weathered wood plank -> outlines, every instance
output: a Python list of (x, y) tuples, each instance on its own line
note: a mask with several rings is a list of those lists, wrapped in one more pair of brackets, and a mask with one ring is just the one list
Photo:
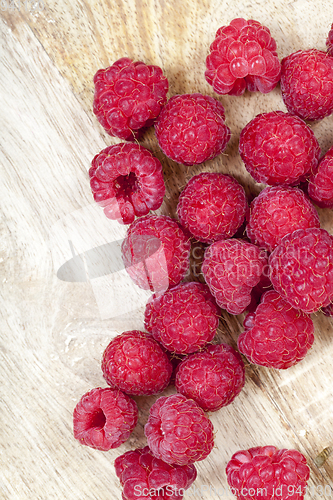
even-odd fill
[[(143, 296), (132, 287), (124, 275), (95, 278), (85, 283), (65, 283), (55, 277), (59, 267), (72, 256), (69, 240), (78, 254), (122, 237), (122, 231), (104, 218), (102, 212), (92, 204), (86, 171), (93, 156), (106, 145), (116, 141), (105, 134), (92, 114), (93, 76), (96, 70), (125, 55), (162, 66), (170, 81), (170, 94), (198, 91), (214, 95), (203, 77), (205, 58), (216, 29), (236, 17), (255, 18), (269, 26), (277, 42), (281, 57), (299, 48), (324, 47), (326, 34), (333, 19), (333, 6), (325, 0), (314, 3), (303, 0), (244, 4), (239, 1), (187, 2), (142, 0), (84, 0), (51, 2), (46, 0), (44, 10), (2, 10), (1, 33), (0, 119), (1, 131), (1, 214), (0, 269), (2, 279), (1, 336), (1, 383), (3, 406), (0, 419), (2, 444), (5, 458), (1, 467), (3, 498), (12, 500), (65, 498), (71, 500), (120, 498), (121, 491), (113, 471), (113, 460), (128, 449), (145, 444), (143, 429), (151, 404), (158, 397), (136, 398), (141, 408), (139, 423), (129, 442), (110, 452), (103, 453), (80, 446), (72, 436), (72, 410), (83, 393), (95, 386), (105, 386), (99, 364), (103, 350), (113, 335), (129, 329), (143, 328)], [(308, 457), (312, 472), (311, 485), (324, 485), (333, 483), (332, 457), (320, 470), (311, 462), (321, 450), (332, 443), (333, 378), (331, 366), (333, 323), (318, 313), (315, 318), (316, 340), (313, 350), (300, 365), (283, 372), (247, 366), (247, 382), (243, 391), (233, 404), (211, 415), (216, 431), (216, 448), (206, 460), (198, 464), (197, 488), (208, 486), (199, 496), (204, 500), (219, 497), (208, 488), (226, 488), (225, 466), (232, 453), (239, 449), (261, 444), (273, 444), (279, 447), (296, 447)], [(239, 132), (252, 117), (261, 112), (285, 108), (277, 89), (268, 95), (246, 95), (240, 98), (221, 97), (233, 137), (224, 155), (195, 168), (186, 168), (166, 159), (159, 150), (152, 129), (142, 140), (162, 160), (168, 193), (160, 212), (174, 216), (178, 194), (192, 175), (203, 170), (231, 173), (244, 184), (248, 193), (258, 193), (261, 187), (255, 184), (245, 170), (237, 152)], [(222, 318), (218, 338), (234, 345), (242, 328), (242, 317), (233, 317), (225, 313)], [(108, 307), (108, 297), (111, 301), (116, 285), (119, 294), (124, 291), (139, 308), (115, 318)], [(333, 144), (333, 116), (312, 126), (324, 152)], [(333, 232), (332, 211), (319, 210), (323, 227)], [(319, 499), (318, 493), (307, 498)]]

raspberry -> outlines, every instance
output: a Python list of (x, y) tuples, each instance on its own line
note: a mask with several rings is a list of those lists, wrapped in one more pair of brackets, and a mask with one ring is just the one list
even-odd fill
[(314, 326), (310, 317), (306, 314), (293, 308), (275, 291), (268, 291), (262, 296), (261, 301), (256, 310), (245, 318), (244, 324), (245, 330), (240, 336), (238, 340), (238, 348), (242, 354), (246, 356), (251, 363), (263, 366), (279, 369), (286, 369), (294, 365), (303, 359), (314, 342)]
[(247, 235), (253, 243), (272, 251), (286, 234), (290, 233), (297, 229), (305, 229), (311, 227), (320, 227), (320, 223), (318, 215), (315, 209), (300, 189), (288, 187), (277, 186), (265, 188), (251, 203), (249, 220), (246, 229)]
[(186, 165), (192, 165), (202, 163), (215, 157), (224, 151), (231, 136), (230, 130), (225, 124), (225, 117), (224, 108), (220, 102), (211, 97), (197, 93), (191, 94), (177, 95), (171, 98), (163, 109), (155, 125), (155, 130), (159, 145), (166, 156), (179, 163)]
[(169, 383), (172, 372), (172, 365), (167, 356), (158, 343), (149, 335), (140, 331), (135, 330), (125, 332), (115, 337), (105, 349), (102, 360), (102, 367), (103, 375), (107, 383), (113, 388), (118, 388), (127, 394), (136, 395), (145, 395), (156, 394), (163, 391)]
[(325, 316), (332, 317), (333, 317), (333, 302), (331, 302), (328, 306), (324, 307), (321, 308), (321, 310)]
[(189, 267), (190, 241), (177, 221), (167, 216), (158, 216), (148, 215), (134, 221), (128, 229), (126, 237), (122, 245), (122, 255), (124, 264), (128, 273), (134, 282), (142, 289), (156, 291), (165, 291), (170, 287), (178, 284), (184, 277)]
[(192, 282), (187, 283), (183, 283), (167, 291), (161, 296), (153, 296), (147, 304), (145, 312), (145, 327), (153, 336), (158, 341), (169, 351), (179, 354), (185, 354), (192, 353), (198, 350), (213, 339), (216, 333), (219, 321), (220, 310), (217, 306), (209, 290), (208, 286), (200, 283)]
[(202, 272), (212, 294), (215, 298), (218, 305), (232, 314), (241, 314), (251, 302), (251, 292), (253, 287), (258, 284), (264, 269), (267, 263), (266, 257), (258, 247), (245, 241), (237, 239), (231, 239), (227, 240), (222, 240), (214, 243), (206, 249), (202, 266)]
[(110, 135), (126, 140), (132, 140), (137, 137), (142, 129), (152, 125), (166, 102), (166, 95), (168, 91), (168, 81), (158, 66), (147, 65), (140, 61), (135, 63), (130, 59), (125, 57), (120, 59), (108, 68), (98, 70), (94, 77), (95, 90), (93, 110), (99, 122)]
[(214, 447), (213, 432), (213, 425), (196, 402), (180, 394), (176, 394), (168, 397), (161, 397), (152, 405), (145, 429), (148, 445), (154, 456), (170, 464), (183, 465), (188, 465), (206, 458)]
[(165, 188), (161, 164), (148, 149), (136, 144), (121, 143), (106, 148), (92, 159), (92, 166), (89, 171), (90, 183), (95, 201), (104, 207), (104, 212), (107, 217), (124, 224), (131, 224), (136, 216), (148, 215), (149, 210), (156, 210), (162, 205)]
[(211, 345), (201, 352), (190, 355), (181, 362), (177, 370), (175, 385), (178, 392), (195, 401), (206, 411), (215, 411), (231, 403), (240, 392), (244, 385), (245, 381), (245, 374), (244, 365), (241, 356), (230, 346), (226, 344)]
[(319, 163), (317, 171), (309, 178), (308, 193), (310, 197), (319, 207), (324, 208), (328, 208), (333, 209), (333, 146), (321, 159)]
[(96, 388), (84, 394), (74, 410), (73, 417), (73, 425), (74, 437), (83, 444), (93, 448), (105, 451), (118, 447), (126, 441), (137, 424), (138, 416), (138, 411), (136, 403), (130, 397), (118, 390), (113, 390), (109, 388)]
[(304, 51), (300, 50), (284, 58), (281, 63), (281, 90), (283, 100), (289, 112), (296, 115), (305, 120), (318, 120), (330, 115), (333, 111), (333, 59), (325, 52), (314, 49)]
[(179, 198), (177, 209), (177, 213), (181, 223), (197, 240), (207, 243), (211, 243), (218, 240), (232, 237), (237, 231), (243, 222), (247, 208), (247, 202), (245, 192), (242, 186), (231, 176), (218, 173), (201, 173), (191, 178)]
[(333, 24), (332, 24), (326, 41), (327, 51), (327, 52), (329, 56), (333, 56)]
[(240, 500), (303, 500), (306, 493), (307, 482), (310, 476), (310, 471), (306, 459), (299, 451), (284, 449), (278, 450), (275, 446), (254, 447), (247, 450), (240, 450), (233, 455), (226, 468), (227, 480), (233, 494)]
[(161, 460), (154, 457), (150, 451), (148, 445), (146, 447), (127, 452), (117, 458), (114, 463), (116, 474), (120, 481), (123, 488), (122, 500), (135, 500), (154, 499), (159, 498), (167, 500), (181, 500), (183, 497), (183, 492), (189, 488), (195, 480), (197, 475), (196, 469), (194, 465), (177, 466), (168, 464)]
[(274, 112), (259, 114), (245, 126), (240, 135), (239, 148), (240, 155), (248, 171), (257, 182), (272, 185), (282, 184), (287, 185), (296, 185), (300, 182), (317, 167), (320, 153), (319, 145), (312, 130), (299, 118), (279, 110)]
[(259, 91), (266, 94), (275, 88), (280, 78), (281, 67), (277, 56), (275, 40), (271, 37), (270, 30), (256, 21), (239, 18), (231, 21), (230, 25), (219, 28), (214, 41), (210, 47), (210, 53), (207, 58), (205, 76), (208, 83), (213, 86), (215, 93), (222, 94), (239, 95), (243, 94), (246, 88), (250, 91)]
[(318, 228), (298, 229), (283, 238), (280, 243), (271, 254), (269, 259), (270, 271), (270, 278), (274, 288), (293, 308), (309, 313), (317, 311), (320, 307), (327, 306), (333, 299), (333, 240), (326, 230)]

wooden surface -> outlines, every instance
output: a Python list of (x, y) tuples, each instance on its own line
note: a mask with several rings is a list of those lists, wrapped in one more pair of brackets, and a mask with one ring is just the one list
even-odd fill
[[(0, 246), (1, 294), (1, 356), (0, 389), (2, 400), (0, 417), (1, 451), (0, 486), (1, 498), (13, 500), (108, 500), (121, 498), (121, 490), (113, 469), (113, 459), (131, 448), (145, 445), (143, 430), (150, 406), (158, 397), (136, 398), (141, 409), (138, 426), (128, 442), (118, 449), (105, 453), (82, 446), (72, 437), (72, 410), (83, 393), (97, 386), (105, 386), (100, 369), (102, 351), (113, 336), (126, 330), (143, 328), (143, 308), (147, 295), (135, 289), (122, 269), (116, 273), (98, 277), (98, 272), (86, 282), (68, 282), (57, 279), (58, 269), (69, 259), (90, 249), (122, 238), (125, 230), (106, 220), (101, 210), (92, 203), (87, 173), (92, 157), (104, 147), (117, 141), (104, 133), (92, 113), (93, 86), (92, 79), (96, 70), (124, 56), (161, 66), (170, 81), (170, 94), (199, 91), (219, 98), (225, 107), (232, 138), (225, 153), (214, 160), (193, 168), (186, 168), (166, 159), (159, 150), (152, 129), (147, 132), (141, 144), (151, 148), (163, 163), (167, 194), (160, 212), (174, 216), (178, 194), (192, 175), (201, 171), (232, 173), (251, 194), (261, 190), (245, 171), (237, 151), (240, 130), (258, 113), (284, 108), (278, 88), (268, 95), (246, 93), (243, 97), (217, 97), (203, 78), (206, 54), (218, 27), (237, 17), (254, 18), (271, 28), (281, 58), (294, 50), (314, 47), (324, 49), (326, 36), (333, 19), (333, 4), (326, 0), (248, 2), (217, 0), (80, 0), (45, 0), (41, 2), (17, 2), (11, 11), (9, 0), (1, 2), (0, 128), (1, 132), (1, 231)], [(210, 415), (216, 430), (216, 447), (208, 458), (197, 465), (199, 495), (189, 491), (184, 498), (234, 498), (226, 493), (215, 494), (213, 488), (226, 487), (225, 466), (231, 455), (239, 449), (264, 444), (297, 448), (307, 456), (311, 470), (310, 486), (333, 485), (333, 455), (320, 470), (312, 462), (318, 453), (333, 442), (333, 322), (319, 313), (313, 316), (316, 330), (315, 346), (301, 364), (286, 371), (247, 366), (247, 381), (243, 391), (233, 404)], [(232, 317), (225, 313), (221, 320), (218, 338), (234, 345), (242, 327), (242, 316)], [(333, 115), (312, 126), (324, 153), (333, 143), (333, 120)], [(333, 232), (333, 211), (319, 210), (323, 227)], [(199, 249), (192, 258), (192, 274), (200, 260)], [(325, 498), (317, 489), (306, 498)]]

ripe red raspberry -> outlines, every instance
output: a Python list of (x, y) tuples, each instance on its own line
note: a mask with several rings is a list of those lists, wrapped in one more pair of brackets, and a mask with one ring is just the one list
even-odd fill
[(187, 357), (179, 364), (176, 375), (175, 385), (178, 392), (195, 401), (206, 411), (215, 411), (231, 403), (240, 392), (244, 385), (245, 381), (245, 374), (244, 365), (241, 356), (230, 346), (226, 344), (210, 345), (201, 352), (193, 354)]
[(217, 31), (215, 40), (210, 47), (210, 53), (206, 60), (206, 70), (205, 75), (207, 82), (212, 85), (216, 93), (221, 94), (239, 95), (243, 94), (246, 88), (250, 91), (259, 91), (266, 94), (275, 88), (280, 78), (281, 65), (277, 56), (275, 40), (271, 37), (270, 30), (256, 21), (239, 18), (234, 20), (227, 26), (223, 26)]
[(98, 70), (94, 77), (95, 91), (93, 110), (98, 120), (104, 128), (111, 136), (115, 136), (125, 140), (132, 140), (138, 136), (138, 132), (154, 123), (167, 99), (166, 95), (168, 91), (168, 81), (158, 66), (147, 65), (140, 61), (135, 63), (130, 59), (125, 57), (120, 59), (108, 68)]
[(319, 207), (324, 208), (328, 208), (333, 209), (333, 146), (321, 159), (319, 163), (317, 171), (309, 178), (308, 193), (310, 197)]
[(124, 264), (128, 273), (132, 279), (140, 288), (155, 291), (165, 291), (170, 287), (178, 284), (184, 277), (189, 267), (190, 241), (177, 221), (167, 216), (158, 216), (148, 215), (134, 221), (128, 229), (126, 237), (122, 245), (122, 255)]
[(282, 184), (287, 185), (296, 185), (300, 182), (317, 167), (320, 151), (318, 142), (313, 132), (301, 119), (281, 111), (259, 114), (245, 126), (240, 135), (239, 148), (240, 155), (248, 171), (257, 182), (272, 185)]
[(305, 229), (311, 227), (320, 227), (320, 222), (316, 210), (300, 189), (289, 187), (276, 186), (266, 188), (251, 202), (249, 220), (246, 229), (247, 235), (253, 243), (272, 251), (286, 234), (290, 233), (297, 229)]
[(206, 249), (202, 266), (202, 272), (212, 294), (215, 298), (218, 305), (232, 314), (241, 314), (251, 302), (251, 292), (253, 287), (258, 284), (267, 262), (266, 256), (257, 246), (242, 240), (236, 239), (220, 240), (214, 243)]
[(213, 425), (196, 402), (180, 394), (176, 394), (168, 397), (161, 397), (152, 405), (145, 429), (145, 433), (149, 447), (154, 456), (170, 464), (183, 465), (188, 465), (198, 461), (204, 460), (209, 454), (214, 447)]
[(246, 356), (251, 363), (277, 369), (286, 369), (294, 365), (303, 359), (314, 342), (314, 326), (310, 316), (301, 311), (294, 309), (275, 291), (268, 291), (262, 296), (261, 301), (254, 313), (250, 313), (244, 320), (245, 331), (240, 336), (238, 340), (238, 348), (242, 354)]
[(233, 494), (240, 500), (303, 500), (306, 493), (307, 482), (310, 476), (310, 471), (306, 459), (299, 451), (284, 449), (279, 450), (273, 446), (263, 446), (239, 451), (233, 455), (226, 468), (227, 480)]
[(318, 228), (310, 228), (297, 230), (283, 238), (280, 243), (271, 254), (269, 259), (270, 271), (270, 278), (274, 288), (291, 306), (307, 313), (313, 313), (323, 306), (327, 306), (333, 299), (333, 240), (326, 230)]
[(92, 159), (92, 166), (89, 171), (90, 183), (95, 201), (104, 207), (104, 212), (107, 217), (124, 224), (131, 224), (136, 216), (148, 215), (149, 210), (157, 210), (162, 204), (165, 191), (161, 162), (151, 154), (149, 150), (137, 144), (120, 143), (106, 148)]
[(147, 304), (145, 312), (145, 327), (153, 336), (158, 341), (169, 351), (173, 353), (182, 354), (192, 353), (198, 350), (213, 339), (216, 333), (219, 321), (220, 310), (217, 306), (211, 294), (207, 285), (195, 282), (183, 283), (167, 291), (161, 296), (153, 296)]
[(166, 156), (179, 163), (186, 165), (200, 164), (215, 157), (224, 151), (230, 138), (230, 130), (225, 124), (225, 117), (224, 108), (220, 102), (211, 97), (198, 93), (192, 94), (177, 95), (171, 98), (163, 109), (155, 125), (155, 130), (159, 145)]
[(115, 337), (105, 349), (102, 360), (102, 367), (103, 375), (107, 383), (113, 388), (118, 388), (127, 394), (136, 395), (145, 395), (156, 394), (163, 391), (169, 383), (172, 372), (172, 366), (166, 354), (158, 343), (149, 335), (140, 331), (135, 330), (125, 332)]
[(191, 178), (179, 198), (177, 209), (177, 213), (181, 223), (197, 240), (207, 243), (211, 243), (218, 240), (232, 237), (237, 231), (243, 222), (247, 208), (247, 201), (244, 189), (232, 176), (215, 173), (201, 173)]
[(117, 458), (114, 463), (116, 474), (120, 481), (123, 488), (123, 492), (122, 496), (123, 500), (137, 500), (154, 499), (158, 498), (168, 500), (182, 500), (184, 491), (188, 489), (196, 479), (197, 473), (195, 466), (193, 464), (184, 466), (170, 465), (161, 460), (154, 457), (150, 451), (148, 445), (146, 447), (127, 452)]
[(331, 302), (328, 306), (324, 307), (321, 308), (321, 313), (322, 311), (324, 315), (329, 317), (333, 317), (333, 302)]
[(333, 111), (333, 59), (325, 52), (314, 49), (304, 51), (300, 50), (284, 58), (281, 63), (281, 90), (283, 100), (289, 112), (296, 115), (305, 120), (318, 120), (330, 115)]
[(83, 444), (93, 448), (105, 451), (118, 447), (126, 441), (137, 424), (138, 416), (138, 411), (136, 403), (130, 397), (118, 390), (114, 390), (109, 388), (96, 388), (84, 394), (76, 406), (73, 413), (73, 427), (74, 437)]
[(328, 56), (333, 56), (333, 25), (332, 23), (331, 28), (328, 34), (327, 41), (326, 39), (327, 53), (330, 55)]

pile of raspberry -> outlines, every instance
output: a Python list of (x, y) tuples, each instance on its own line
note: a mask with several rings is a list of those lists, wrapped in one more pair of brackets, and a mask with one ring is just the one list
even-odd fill
[[(315, 49), (295, 52), (279, 62), (276, 43), (269, 29), (257, 21), (238, 18), (218, 30), (207, 57), (205, 78), (217, 94), (241, 96), (246, 91), (268, 93), (281, 81), (281, 93), (288, 112), (273, 110), (254, 117), (243, 129), (239, 138), (239, 154), (253, 182), (264, 184), (259, 195), (249, 202), (244, 188), (237, 179), (214, 169), (214, 158), (226, 151), (231, 135), (223, 105), (218, 99), (199, 93), (176, 95), (167, 100), (168, 81), (161, 68), (123, 58), (95, 74), (94, 114), (107, 132), (125, 142), (107, 147), (94, 157), (89, 174), (94, 200), (104, 208), (105, 216), (129, 227), (122, 245), (122, 259), (133, 286), (152, 292), (144, 312), (144, 329), (121, 332), (110, 340), (103, 353), (101, 367), (108, 387), (89, 390), (75, 407), (73, 418), (74, 436), (80, 443), (105, 452), (124, 443), (135, 429), (139, 416), (137, 404), (132, 397), (160, 394), (172, 383), (177, 391), (169, 396), (161, 395), (151, 406), (144, 430), (148, 446), (125, 452), (115, 460), (116, 473), (123, 488), (122, 499), (131, 500), (157, 497), (179, 500), (197, 477), (195, 463), (206, 459), (214, 448), (214, 428), (208, 414), (234, 403), (245, 385), (244, 355), (249, 363), (277, 370), (290, 369), (304, 360), (314, 341), (314, 325), (309, 314), (320, 311), (332, 317), (333, 297), (333, 238), (320, 224), (319, 216), (311, 200), (321, 208), (333, 208), (333, 146), (321, 159), (319, 144), (312, 129), (305, 121), (322, 119), (333, 112), (333, 28), (329, 33), (326, 53)], [(265, 488), (272, 500), (303, 499), (310, 473), (304, 456), (296, 450), (278, 449), (274, 446), (259, 446), (234, 453), (226, 467), (227, 480), (234, 495), (241, 500), (259, 498), (253, 487)], [(192, 176), (180, 193), (176, 210), (177, 218), (154, 213), (162, 207), (165, 191), (164, 176), (170, 160), (189, 167), (207, 162), (207, 170)], [(216, 339), (221, 314), (240, 315), (244, 326), (235, 348)], [(169, 160), (159, 161), (151, 151), (134, 142), (151, 124), (155, 126), (157, 144)], [(190, 280), (191, 250), (192, 242), (204, 248), (200, 282)]]

